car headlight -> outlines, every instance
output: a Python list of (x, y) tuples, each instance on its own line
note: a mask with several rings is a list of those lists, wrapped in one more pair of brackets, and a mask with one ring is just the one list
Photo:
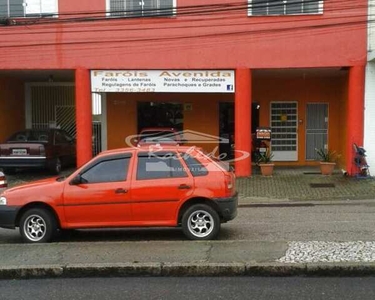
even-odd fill
[(6, 197), (2, 197), (4, 196), (0, 197), (0, 205), (7, 205), (7, 201)]

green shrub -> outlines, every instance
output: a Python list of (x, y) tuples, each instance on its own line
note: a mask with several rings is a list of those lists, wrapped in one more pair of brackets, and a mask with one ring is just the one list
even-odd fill
[(268, 148), (266, 152), (260, 153), (258, 154), (257, 163), (261, 163), (266, 164), (272, 162), (273, 154)]
[(328, 150), (322, 149), (315, 149), (319, 157), (322, 162), (335, 162), (339, 156), (336, 151), (331, 150), (327, 149)]

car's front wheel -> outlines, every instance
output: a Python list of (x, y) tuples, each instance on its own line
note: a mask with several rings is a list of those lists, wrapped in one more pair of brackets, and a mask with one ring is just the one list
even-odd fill
[(182, 229), (184, 233), (189, 239), (196, 240), (207, 240), (214, 239), (218, 236), (220, 229), (220, 219), (218, 213), (214, 209), (209, 206), (205, 204), (196, 204), (188, 208), (183, 215), (182, 220)]
[(56, 218), (48, 210), (37, 208), (26, 210), (26, 212), (21, 216), (19, 227), (21, 236), (25, 242), (30, 243), (42, 243), (50, 241), (57, 229)]

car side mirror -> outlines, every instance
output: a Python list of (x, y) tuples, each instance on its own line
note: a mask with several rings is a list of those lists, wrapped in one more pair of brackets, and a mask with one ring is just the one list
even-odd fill
[(70, 184), (73, 185), (78, 185), (82, 183), (82, 179), (80, 174), (76, 175), (71, 181)]

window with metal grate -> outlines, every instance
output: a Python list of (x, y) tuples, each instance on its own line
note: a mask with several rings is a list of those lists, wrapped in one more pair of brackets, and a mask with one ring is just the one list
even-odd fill
[(248, 0), (249, 8), (248, 15), (256, 16), (279, 15), (288, 15), (311, 14), (319, 14), (323, 13), (323, 0)]
[(109, 0), (109, 15), (112, 16), (137, 17), (160, 16), (172, 16), (175, 14), (176, 0)]
[(6, 17), (4, 18), (13, 17), (52, 17), (57, 15), (58, 11), (58, 0), (0, 0), (0, 17)]

